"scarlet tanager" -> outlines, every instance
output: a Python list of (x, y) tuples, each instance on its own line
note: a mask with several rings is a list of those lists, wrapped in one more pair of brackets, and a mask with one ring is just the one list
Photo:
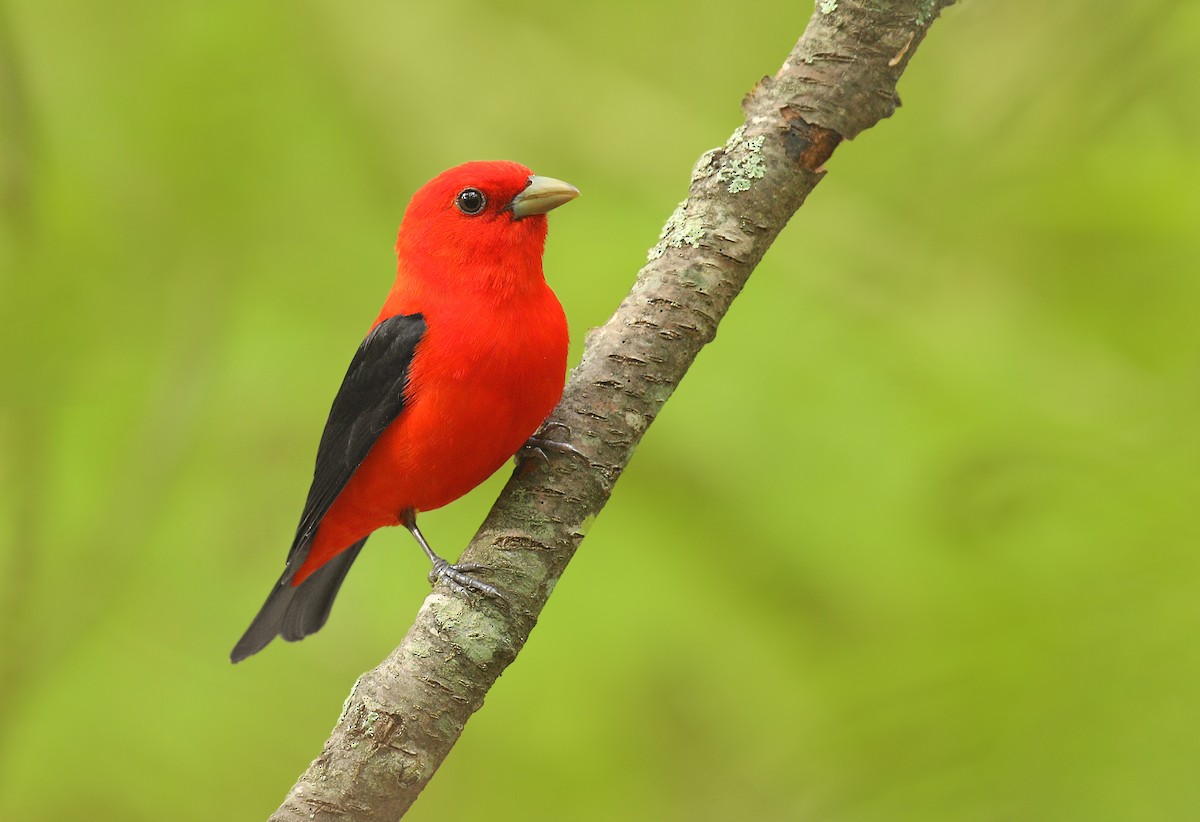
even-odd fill
[(278, 635), (291, 642), (317, 631), (326, 621), (338, 589), (370, 534), (382, 526), (405, 525), (432, 562), (431, 581), (446, 580), (451, 586), (496, 595), (496, 589), (470, 575), (476, 565), (452, 565), (433, 552), (416, 525), (417, 512), (441, 507), (465, 494), (497, 470), (532, 437), (562, 395), (569, 335), (563, 309), (543, 277), (542, 258), (547, 231), (547, 212), (579, 195), (576, 188), (512, 162), (470, 162), (448, 170), (421, 187), (407, 207), (397, 237), (398, 274), (376, 321), (355, 354), (333, 404), (318, 447), (313, 480), (282, 576), (230, 656), (235, 663), (261, 650)]

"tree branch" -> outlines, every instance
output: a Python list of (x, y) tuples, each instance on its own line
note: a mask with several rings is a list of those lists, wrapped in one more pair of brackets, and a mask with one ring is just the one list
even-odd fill
[(771, 243), (824, 174), (824, 165), (841, 140), (852, 138), (892, 113), (897, 105), (896, 83), (937, 14), (954, 0), (821, 0), (806, 30), (776, 76), (763, 79), (742, 102), (746, 120), (722, 147), (705, 153), (694, 167), (687, 199), (672, 214), (628, 296), (604, 326), (592, 332), (552, 419), (569, 427), (585, 459), (560, 455), (513, 476), (461, 560), (487, 566), (490, 580), (505, 592), (505, 600), (466, 599), (439, 585), (427, 598), (402, 644), (379, 666), (358, 679), (321, 754), (298, 780), (272, 821), (400, 819), (437, 769), (498, 676), (518, 655), (555, 585), (647, 429), (703, 347)]

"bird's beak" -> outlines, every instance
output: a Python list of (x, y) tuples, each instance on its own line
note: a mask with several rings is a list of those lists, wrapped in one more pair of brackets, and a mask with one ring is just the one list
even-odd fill
[(537, 214), (544, 214), (578, 196), (580, 191), (568, 183), (552, 178), (532, 174), (525, 189), (512, 200), (509, 207), (516, 219)]

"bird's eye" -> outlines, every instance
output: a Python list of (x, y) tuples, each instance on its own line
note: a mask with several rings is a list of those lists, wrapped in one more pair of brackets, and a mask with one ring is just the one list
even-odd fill
[(473, 188), (466, 188), (457, 195), (455, 203), (458, 209), (465, 215), (472, 216), (479, 214), (486, 205), (486, 199), (483, 193), (477, 189)]

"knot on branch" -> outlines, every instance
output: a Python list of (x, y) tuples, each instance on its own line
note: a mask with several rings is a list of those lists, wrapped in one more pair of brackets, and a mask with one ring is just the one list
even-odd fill
[(784, 148), (788, 157), (806, 170), (819, 174), (824, 172), (824, 166), (842, 140), (842, 136), (833, 130), (814, 125), (806, 121), (797, 109), (789, 105), (782, 107), (780, 112), (786, 125), (784, 136)]

